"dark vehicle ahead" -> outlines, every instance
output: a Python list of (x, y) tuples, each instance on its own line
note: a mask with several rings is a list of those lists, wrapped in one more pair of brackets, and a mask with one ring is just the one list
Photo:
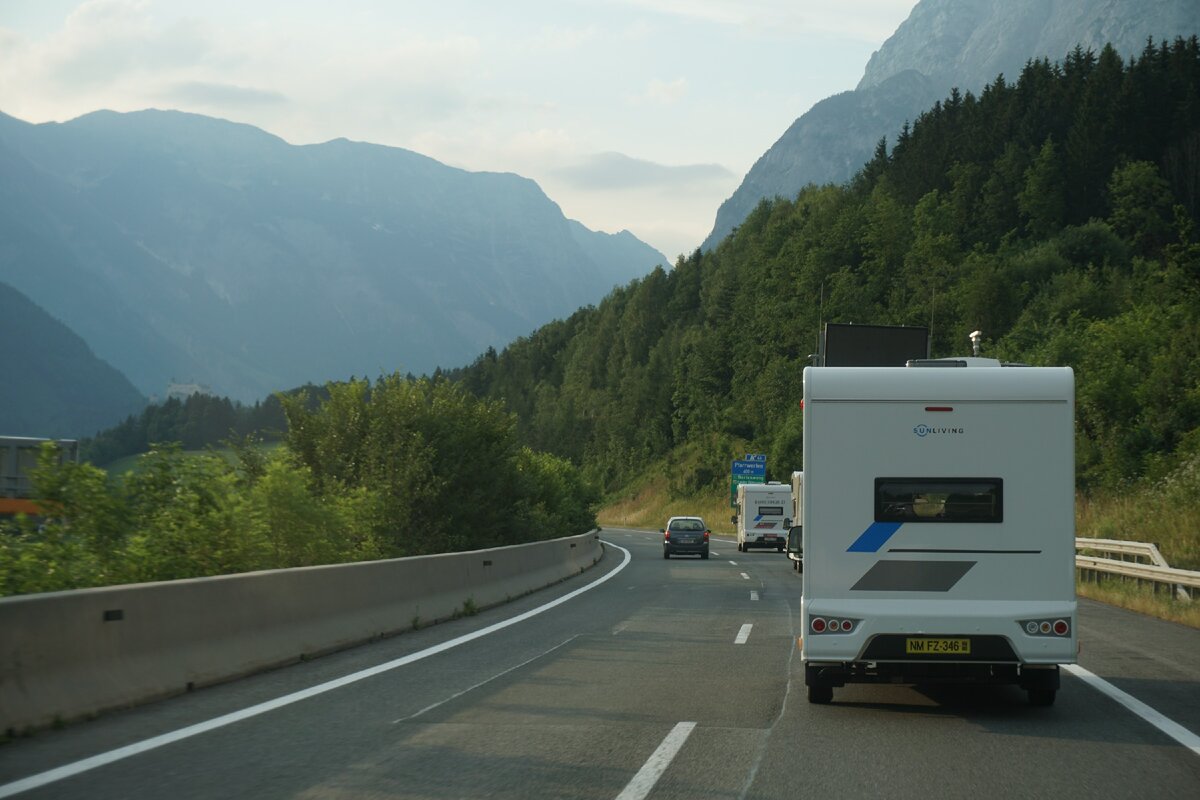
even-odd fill
[(667, 523), (667, 527), (660, 530), (663, 534), (663, 549), (664, 559), (674, 554), (698, 554), (704, 559), (709, 559), (709, 545), (710, 531), (701, 517), (671, 517)]

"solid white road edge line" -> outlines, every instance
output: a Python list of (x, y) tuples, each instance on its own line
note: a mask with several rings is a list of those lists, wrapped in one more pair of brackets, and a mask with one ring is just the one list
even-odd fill
[(742, 625), (734, 641), (734, 643), (739, 645), (747, 642), (753, 626), (750, 622)]
[(617, 797), (617, 800), (644, 800), (648, 795), (684, 744), (697, 723), (693, 722), (678, 722), (630, 782)]
[(1196, 754), (1200, 756), (1200, 736), (1178, 724), (1151, 707), (1077, 664), (1065, 664), (1062, 669), (1078, 678), (1122, 705), (1132, 712)]
[(631, 552), (620, 546), (602, 539), (607, 544), (625, 553), (622, 563), (606, 575), (555, 600), (508, 619), (409, 655), (218, 717), (71, 763), (0, 786), (0, 798), (5, 798), (74, 776), (93, 769), (284, 707), (426, 658), (527, 620), (601, 585), (622, 571), (631, 562)]

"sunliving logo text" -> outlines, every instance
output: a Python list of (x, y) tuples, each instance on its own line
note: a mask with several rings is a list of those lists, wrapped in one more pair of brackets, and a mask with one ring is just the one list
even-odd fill
[(955, 434), (960, 435), (965, 433), (965, 429), (961, 427), (935, 427), (924, 424), (921, 424), (913, 428), (913, 432), (919, 437), (923, 438), (930, 435), (950, 435)]

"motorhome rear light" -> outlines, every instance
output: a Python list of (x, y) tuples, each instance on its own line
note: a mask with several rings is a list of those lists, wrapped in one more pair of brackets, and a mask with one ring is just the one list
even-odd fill
[(930, 412), (952, 412), (954, 407), (944, 406), (929, 406), (925, 407), (925, 411)]
[(839, 621), (835, 619), (828, 622), (828, 630), (831, 632), (836, 632), (840, 630), (840, 625)]
[(1018, 624), (1025, 633), (1032, 636), (1068, 636), (1071, 632), (1071, 622), (1069, 618), (1049, 618), (1047, 619), (1017, 620)]
[(823, 633), (826, 629), (826, 621), (820, 617), (816, 617), (811, 620), (811, 628), (816, 633)]
[(843, 620), (841, 624), (841, 628), (843, 632), (848, 632), (852, 629), (853, 625), (852, 620)]

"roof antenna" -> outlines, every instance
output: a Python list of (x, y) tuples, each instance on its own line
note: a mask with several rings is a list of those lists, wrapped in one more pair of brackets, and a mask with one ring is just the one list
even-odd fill
[(969, 334), (969, 338), (972, 344), (973, 354), (976, 358), (980, 356), (981, 348), (982, 331), (976, 330)]
[(931, 303), (930, 312), (929, 335), (929, 339), (927, 343), (927, 357), (929, 357), (931, 353), (931, 348), (934, 331), (934, 327), (936, 304), (936, 286), (931, 289)]
[(812, 361), (812, 366), (824, 366), (824, 341), (822, 336), (823, 318), (824, 284), (824, 279), (820, 286), (817, 339), (817, 348), (815, 353), (807, 355)]

